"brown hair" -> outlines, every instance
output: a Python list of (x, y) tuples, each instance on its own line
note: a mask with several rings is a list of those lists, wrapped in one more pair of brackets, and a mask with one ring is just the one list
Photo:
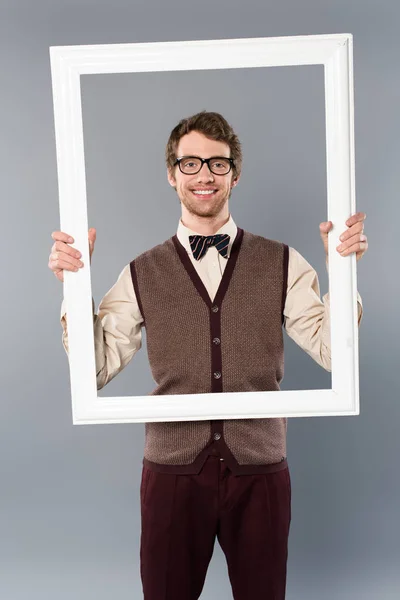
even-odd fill
[(204, 110), (192, 116), (182, 119), (175, 127), (172, 131), (168, 140), (165, 154), (167, 167), (172, 173), (177, 156), (176, 153), (179, 142), (182, 137), (192, 131), (197, 131), (211, 139), (224, 142), (230, 147), (230, 156), (234, 161), (233, 176), (237, 177), (241, 174), (242, 160), (242, 155), (241, 144), (233, 129), (221, 114), (214, 112), (209, 112)]

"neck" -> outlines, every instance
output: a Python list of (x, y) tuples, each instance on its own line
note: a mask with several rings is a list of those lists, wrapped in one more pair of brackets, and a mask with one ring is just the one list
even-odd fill
[(188, 228), (202, 235), (212, 235), (216, 233), (222, 226), (228, 222), (230, 217), (230, 213), (226, 214), (220, 214), (214, 217), (200, 217), (196, 215), (182, 215), (181, 220), (182, 224)]

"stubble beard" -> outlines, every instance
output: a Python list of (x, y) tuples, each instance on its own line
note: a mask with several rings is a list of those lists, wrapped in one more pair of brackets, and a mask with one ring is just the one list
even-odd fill
[[(193, 198), (188, 198), (189, 192), (187, 196), (185, 192), (181, 194), (177, 193), (179, 202), (184, 205), (186, 209), (190, 214), (201, 217), (207, 217), (209, 218), (217, 216), (224, 208), (231, 196), (232, 188), (229, 191), (225, 196), (222, 196), (218, 201), (212, 200), (208, 202), (200, 199), (197, 203)], [(207, 209), (207, 204), (209, 205)]]

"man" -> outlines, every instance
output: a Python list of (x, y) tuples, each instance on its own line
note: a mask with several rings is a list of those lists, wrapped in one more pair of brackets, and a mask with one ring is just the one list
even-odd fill
[[(241, 391), (278, 390), (283, 376), (283, 325), (290, 336), (321, 366), (330, 371), (329, 298), (320, 299), (318, 279), (314, 270), (298, 252), (282, 243), (243, 231), (234, 222), (227, 203), (240, 178), (242, 158), (240, 143), (232, 128), (220, 114), (203, 112), (181, 121), (172, 131), (166, 149), (168, 182), (176, 189), (182, 212), (176, 235), (137, 257), (123, 269), (115, 285), (103, 298), (94, 319), (97, 378), (99, 390), (122, 370), (141, 346), (141, 327), (145, 325), (150, 366), (157, 386), (151, 395)], [(141, 487), (141, 573), (145, 600), (195, 600), (200, 596), (216, 538), (227, 558), (229, 575), (235, 600), (281, 600), (285, 597), (287, 550), (291, 513), (291, 488), (286, 453), (286, 418), (147, 423)], [(62, 282), (64, 269), (76, 271), (81, 266), (67, 234), (56, 231), (49, 266)], [(363, 232), (365, 213), (357, 213), (347, 221), (339, 251), (343, 257), (356, 251), (358, 260), (367, 249), (367, 239)], [(331, 222), (319, 225), (326, 255)], [(68, 353), (65, 310), (62, 306), (63, 344)], [(90, 258), (94, 247), (96, 231), (89, 230)], [(359, 299), (359, 323), (363, 310)]]

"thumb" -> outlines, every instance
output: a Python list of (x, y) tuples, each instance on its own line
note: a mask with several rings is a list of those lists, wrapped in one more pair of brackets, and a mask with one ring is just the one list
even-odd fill
[(319, 227), (321, 235), (325, 234), (326, 235), (331, 230), (333, 225), (331, 221), (327, 221), (329, 222), (324, 222), (320, 223)]
[(331, 230), (333, 225), (331, 221), (327, 221), (329, 222), (323, 222), (319, 225), (321, 240), (322, 240), (326, 256), (328, 256), (328, 234), (330, 230)]
[(89, 244), (89, 248), (90, 256), (92, 255), (94, 248), (97, 233), (95, 228), (90, 228), (88, 234)]

